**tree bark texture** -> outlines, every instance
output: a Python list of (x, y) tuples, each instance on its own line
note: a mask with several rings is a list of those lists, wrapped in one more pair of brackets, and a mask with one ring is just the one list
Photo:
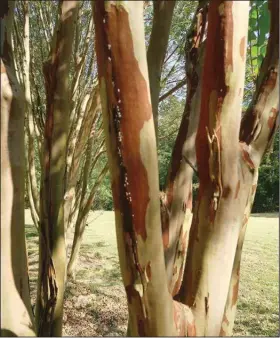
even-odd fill
[(130, 320), (130, 330), (132, 335), (149, 336), (174, 335), (184, 335), (191, 334), (193, 329), (193, 319), (188, 307), (173, 301), (167, 285), (162, 238), (161, 234), (158, 171), (155, 134), (150, 96), (147, 64), (145, 50), (143, 16), (143, 3), (134, 1), (127, 2), (119, 1), (95, 1), (94, 19), (96, 30), (96, 46), (99, 80), (104, 126), (111, 179), (115, 212), (117, 240), (121, 270), (127, 298)]
[(40, 243), (38, 288), (36, 310), (36, 319), (39, 336), (61, 336), (62, 331), (63, 302), (66, 273), (66, 256), (64, 222), (64, 202), (66, 158), (66, 147), (69, 128), (70, 94), (68, 79), (74, 34), (74, 30), (78, 4), (78, 1), (60, 1), (59, 6), (59, 17), (55, 30), (49, 58), (43, 68), (45, 80), (47, 103), (45, 129), (44, 164), (43, 178), (41, 186)]
[(270, 34), (268, 42), (267, 51), (258, 76), (256, 90), (254, 96), (250, 105), (242, 119), (239, 137), (240, 139), (240, 147), (242, 154), (242, 162), (243, 170), (249, 177), (247, 178), (249, 195), (244, 213), (241, 230), (239, 236), (234, 262), (226, 307), (221, 331), (221, 335), (231, 336), (233, 331), (234, 321), (236, 312), (240, 273), (240, 264), (243, 245), (247, 226), (255, 196), (257, 185), (259, 166), (267, 150), (269, 149), (279, 125), (279, 79), (278, 75), (279, 63), (279, 1), (269, 1), (270, 19)]
[(168, 281), (171, 294), (174, 296), (179, 292), (182, 280), (186, 254), (190, 226), (192, 219), (192, 182), (194, 167), (196, 165), (195, 142), (199, 119), (200, 111), (202, 82), (201, 77), (205, 45), (208, 5), (208, 1), (200, 1), (194, 17), (192, 25), (188, 33), (185, 46), (186, 60), (187, 94), (185, 107), (181, 123), (172, 153), (164, 200), (162, 202), (165, 206), (162, 217), (162, 222), (163, 240), (165, 252), (165, 259)]
[(3, 34), (1, 41), (1, 336), (35, 336), (35, 331), (29, 289), (27, 254), (25, 238), (24, 205), (24, 187), (25, 165), (24, 156), (25, 152), (24, 145), (24, 94), (21, 89), (16, 77), (14, 65), (13, 54), (11, 46), (11, 29), (13, 25), (15, 2), (9, 2), (7, 10), (2, 19), (1, 17), (1, 30)]
[[(130, 335), (183, 335), (214, 336), (231, 334), (236, 310), (241, 254), (247, 224), (256, 190), (258, 170), (262, 157), (272, 141), (278, 122), (279, 96), (277, 90), (278, 81), (279, 35), (278, 2), (270, 2), (271, 14), (271, 29), (267, 53), (260, 72), (256, 92), (251, 105), (241, 122), (241, 108), (244, 86), (248, 23), (249, 1), (210, 1), (209, 10), (206, 2), (200, 0), (187, 45), (187, 73), (188, 89), (185, 111), (172, 156), (165, 195), (159, 203), (157, 155), (144, 42), (142, 14), (143, 6), (137, 2), (107, 1), (96, 1), (95, 6), (96, 47), (101, 100), (115, 211), (117, 242), (122, 275), (127, 297), (130, 318), (128, 331)], [(192, 176), (196, 161), (200, 184), (189, 236), (183, 226), (187, 208), (191, 218)], [(183, 275), (184, 262), (182, 252), (187, 252), (185, 270)], [(165, 248), (166, 268), (163, 262)], [(173, 301), (174, 296), (183, 303)], [(204, 66), (202, 71), (201, 62), (204, 58)], [(160, 208), (165, 209), (160, 216)]]

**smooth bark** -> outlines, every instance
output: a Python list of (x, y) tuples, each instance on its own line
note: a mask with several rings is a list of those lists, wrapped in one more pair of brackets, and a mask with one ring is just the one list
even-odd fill
[(246, 178), (249, 195), (243, 218), (241, 230), (239, 236), (232, 273), (227, 302), (224, 315), (221, 335), (231, 336), (233, 331), (234, 321), (236, 313), (240, 273), (240, 264), (242, 251), (247, 225), (250, 215), (257, 187), (258, 172), (261, 161), (272, 143), (279, 124), (279, 77), (278, 73), (279, 65), (279, 1), (269, 1), (269, 9), (271, 13), (270, 34), (266, 54), (258, 75), (256, 89), (252, 101), (241, 122), (240, 135), (241, 162), (242, 170), (248, 176)]
[(35, 332), (29, 289), (27, 254), (25, 239), (24, 206), (24, 185), (25, 165), (24, 156), (25, 152), (24, 145), (24, 95), (16, 78), (12, 48), (11, 47), (11, 30), (13, 26), (14, 12), (15, 2), (9, 2), (4, 16), (1, 20), (1, 30), (3, 34), (1, 41), (1, 336), (35, 336)]
[(166, 54), (173, 13), (175, 7), (176, 1), (157, 0), (153, 2), (154, 10), (153, 23), (151, 35), (149, 44), (147, 52), (147, 58), (149, 78), (151, 97), (155, 128), (156, 134), (156, 138), (158, 134), (158, 109), (160, 89), (161, 89), (160, 84), (162, 68)]
[(192, 334), (193, 324), (192, 314), (187, 307), (173, 301), (168, 289), (164, 261), (164, 256), (160, 222), (159, 185), (155, 134), (150, 96), (147, 64), (145, 50), (143, 16), (143, 3), (134, 1), (127, 2), (119, 1), (109, 1), (105, 3), (101, 0), (95, 2), (94, 18), (96, 30), (96, 48), (104, 127), (112, 186), (115, 213), (117, 240), (121, 271), (127, 297), (130, 320), (130, 331), (131, 335), (150, 336), (183, 335)]

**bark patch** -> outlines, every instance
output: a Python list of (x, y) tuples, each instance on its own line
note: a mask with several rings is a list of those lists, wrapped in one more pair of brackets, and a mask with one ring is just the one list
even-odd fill
[(245, 36), (243, 37), (242, 38), (240, 42), (239, 49), (240, 47), (240, 55), (242, 59), (242, 61), (245, 61)]
[[(107, 54), (103, 55), (107, 63), (106, 72), (108, 91), (112, 95), (109, 104), (113, 105), (113, 114), (118, 116), (119, 125), (117, 131), (119, 149), (123, 163), (120, 166), (121, 171), (126, 171), (120, 184), (120, 198), (129, 202), (122, 201), (120, 207), (125, 215), (129, 212), (126, 207), (129, 203), (131, 207), (131, 217), (125, 219), (124, 223), (134, 223), (132, 224), (124, 224), (125, 231), (134, 231), (145, 240), (147, 236), (145, 220), (146, 212), (149, 201), (149, 189), (147, 172), (142, 160), (140, 152), (140, 134), (145, 122), (152, 118), (152, 109), (149, 100), (149, 93), (146, 81), (142, 74), (134, 52), (133, 40), (129, 22), (128, 13), (120, 6), (111, 5), (110, 11), (104, 14), (104, 22), (102, 22), (105, 32), (105, 40), (108, 44), (107, 49)], [(118, 206), (118, 201), (114, 201)]]
[(276, 118), (278, 114), (278, 110), (274, 108), (272, 108), (269, 115), (268, 121), (268, 125), (269, 129), (273, 130), (272, 129), (274, 128), (274, 123), (275, 125)]
[(239, 276), (238, 278), (234, 286), (233, 285), (232, 300), (232, 308), (235, 304), (236, 305), (238, 297), (239, 281)]

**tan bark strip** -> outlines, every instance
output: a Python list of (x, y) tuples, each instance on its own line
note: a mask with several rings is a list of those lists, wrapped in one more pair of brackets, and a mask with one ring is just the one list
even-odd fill
[[(201, 103), (201, 112), (196, 141), (196, 150), (200, 185), (196, 210), (191, 228), (189, 244), (184, 280), (184, 287), (186, 291), (181, 300), (192, 308), (196, 324), (197, 335), (219, 335), (223, 318), (239, 231), (240, 225), (247, 199), (247, 194), (239, 194), (239, 198), (234, 198), (240, 177), (239, 164), (239, 130), (241, 115), (241, 105), (240, 88), (244, 88), (245, 67), (244, 58), (240, 53), (239, 45), (243, 38), (247, 36), (249, 2), (211, 1), (209, 7), (205, 62), (202, 81), (203, 85)], [(243, 210), (239, 215), (235, 210)]]
[(152, 104), (156, 134), (158, 134), (158, 109), (160, 89), (160, 81), (163, 63), (165, 58), (172, 19), (173, 13), (175, 7), (176, 1), (159, 0), (153, 2), (154, 8), (153, 24), (147, 54), (147, 58), (149, 74), (149, 78)]
[(35, 328), (34, 324), (29, 291), (27, 253), (25, 239), (24, 204), (24, 186), (25, 164), (24, 158), (25, 152), (24, 143), (24, 96), (15, 74), (13, 49), (11, 47), (11, 38), (14, 16), (14, 10), (15, 2), (11, 1), (1, 17), (1, 33), (3, 34), (1, 40), (1, 336), (35, 336)]
[[(180, 127), (173, 150), (171, 159), (166, 188), (166, 202), (167, 213), (165, 222), (162, 223), (165, 252), (165, 257), (168, 279), (170, 290), (173, 296), (179, 291), (182, 279), (182, 274), (184, 267), (186, 250), (181, 251), (182, 246), (187, 248), (187, 243), (179, 243), (179, 232), (181, 228), (185, 230), (181, 233), (189, 232), (191, 220), (192, 200), (192, 187), (193, 167), (196, 163), (195, 144), (195, 138), (198, 125), (200, 104), (201, 88), (201, 73), (204, 54), (204, 41), (206, 33), (206, 28), (208, 5), (207, 1), (200, 1), (194, 17), (193, 23), (187, 36), (187, 40), (185, 48), (186, 52), (186, 75), (188, 84), (185, 108)], [(187, 241), (188, 235), (182, 237)], [(187, 211), (189, 216), (185, 217)]]

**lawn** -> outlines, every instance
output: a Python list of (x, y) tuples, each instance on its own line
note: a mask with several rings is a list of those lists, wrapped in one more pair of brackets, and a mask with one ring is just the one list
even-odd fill
[[(127, 322), (127, 310), (125, 294), (122, 284), (118, 260), (114, 223), (114, 213), (99, 211), (90, 213), (85, 233), (75, 280), (68, 280), (65, 295), (64, 327), (63, 336), (120, 336), (125, 335)], [(241, 269), (241, 276), (237, 315), (234, 336), (279, 336), (279, 264), (278, 249), (279, 235), (278, 214), (256, 214), (251, 217), (248, 225), (246, 239), (244, 245)], [(26, 209), (26, 229), (30, 271), (31, 293), (32, 301), (34, 304), (36, 293), (36, 283), (38, 263), (38, 234), (32, 222), (29, 211)]]

